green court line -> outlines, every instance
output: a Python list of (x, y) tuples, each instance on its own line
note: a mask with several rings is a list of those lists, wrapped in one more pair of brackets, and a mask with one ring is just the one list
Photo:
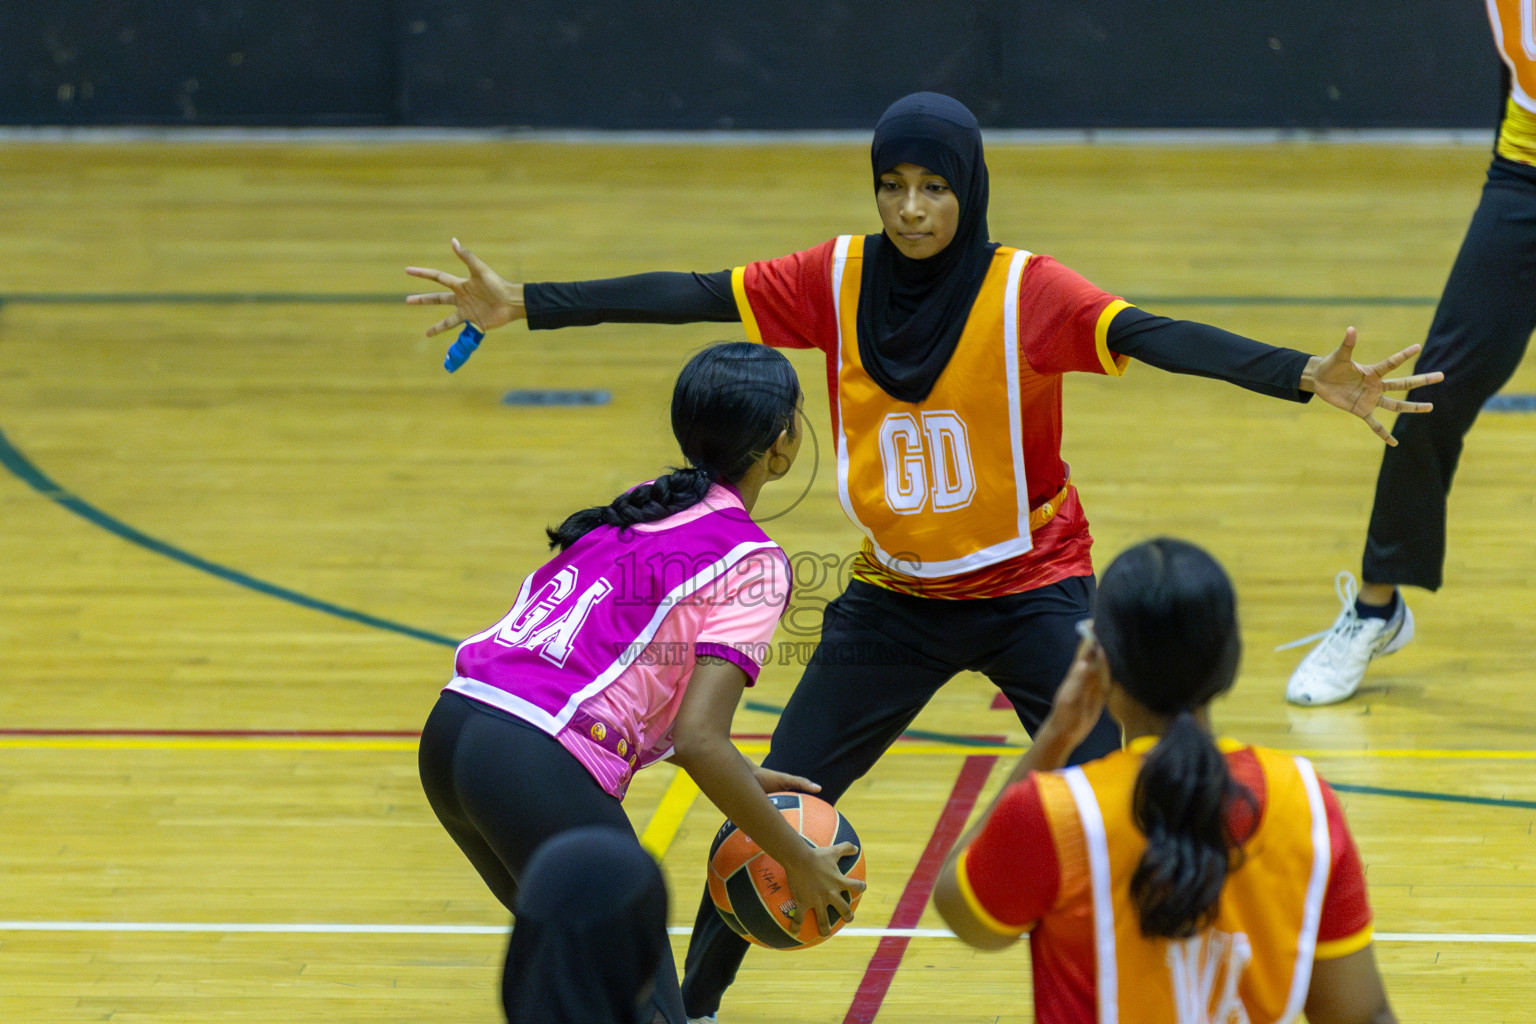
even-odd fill
[(1317, 296), (1295, 295), (1171, 295), (1167, 296), (1146, 296), (1135, 299), (1134, 304), (1142, 307), (1166, 305), (1171, 306), (1264, 306), (1347, 307), (1371, 306), (1378, 307), (1431, 307), (1437, 304), (1438, 296)]
[[(1368, 795), (1394, 797), (1439, 802), (1461, 803), (1505, 808), (1536, 809), (1536, 801), (1501, 798), (1468, 796), (1338, 783), (1329, 780), (1330, 787), (1338, 791)], [(980, 747), (1006, 747), (1012, 745), (1006, 740), (996, 740), (979, 737), (967, 737), (915, 730), (908, 730), (901, 735), (906, 738), (934, 740), (957, 746)], [(748, 700), (744, 705), (747, 710), (781, 715), (784, 707)]]
[[(904, 738), (937, 742), (961, 747), (984, 748), (1006, 747), (1011, 745), (1007, 740), (964, 736), (914, 729), (908, 729), (901, 734)], [(778, 715), (782, 713), (784, 707), (748, 700), (743, 705), (747, 710)]]
[[(444, 646), (457, 647), (456, 639), (336, 605), (218, 564), (150, 536), (99, 509), (60, 486), (10, 443), (4, 432), (0, 430), (0, 464), (39, 495), (130, 543), (241, 587), (335, 617)], [(1466, 796), (1343, 784), (1333, 784), (1338, 791), (1440, 802), (1461, 803), (1507, 808), (1536, 809), (1536, 801)], [(992, 748), (1007, 745), (1006, 741), (977, 737), (959, 736), (921, 730), (908, 730), (903, 735), (912, 739), (936, 741), (970, 748)], [(749, 700), (744, 706), (751, 711), (781, 714), (784, 707)]]
[(459, 642), (455, 639), (345, 608), (254, 577), (239, 571), (210, 561), (146, 534), (101, 510), (63, 488), (46, 475), (9, 442), (4, 433), (0, 430), (0, 463), (40, 495), (97, 526), (131, 543), (236, 585), (307, 608), (364, 625), (455, 648)]
[(0, 294), (0, 305), (45, 305), (160, 304), (173, 305), (196, 304), (404, 304), (404, 290), (391, 294), (255, 292), (204, 293), (182, 292), (160, 293), (24, 293)]
[[(130, 304), (134, 305), (243, 304), (403, 304), (405, 293), (382, 294), (362, 293), (233, 292), (150, 292), (94, 293), (36, 292), (0, 293), (0, 305), (81, 305)], [(1149, 295), (1133, 299), (1138, 306), (1200, 306), (1411, 307), (1434, 306), (1438, 300), (1436, 296), (1222, 295)]]
[(1330, 787), (1337, 791), (1367, 795), (1395, 797), (1401, 798), (1508, 808), (1536, 809), (1536, 801), (1459, 795), (1410, 790), (1402, 790), (1363, 785), (1337, 783), (1329, 780)]

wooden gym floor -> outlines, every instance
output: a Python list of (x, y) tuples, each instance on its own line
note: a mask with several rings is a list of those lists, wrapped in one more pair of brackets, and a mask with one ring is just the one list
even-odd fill
[[(542, 527), (655, 471), (675, 457), (664, 414), (675, 371), (701, 343), (741, 335), (732, 325), (497, 332), (456, 376), (440, 369), (447, 340), (422, 337), (435, 313), (403, 306), (406, 264), (450, 266), (454, 234), (511, 279), (557, 280), (660, 269), (715, 270), (875, 227), (864, 146), (613, 146), (538, 144), (153, 143), (4, 143), (0, 151), (0, 759), (0, 1019), (18, 1022), (495, 1021), (495, 986), (508, 918), (431, 817), (415, 779), (414, 736), (449, 670), (453, 643), (495, 620), (543, 554)], [(1406, 650), (1374, 666), (1358, 699), (1330, 709), (1292, 709), (1280, 695), (1300, 652), (1272, 648), (1327, 626), (1337, 612), (1332, 574), (1357, 567), (1380, 444), (1345, 415), (1137, 366), (1123, 380), (1069, 379), (1065, 447), (1097, 536), (1098, 563), (1152, 533), (1183, 535), (1214, 550), (1238, 580), (1247, 644), (1242, 680), (1218, 713), (1226, 733), (1310, 754), (1340, 790), (1369, 870), (1383, 971), (1402, 1020), (1530, 1021), (1536, 997), (1536, 726), (1532, 722), (1534, 426), (1521, 412), (1488, 412), (1471, 435), (1453, 498), (1448, 584), (1439, 594), (1409, 593), (1421, 634)], [(1419, 340), (1481, 186), (1483, 149), (1277, 145), (1222, 148), (992, 147), (993, 237), (1048, 254), (1147, 308), (1322, 353), (1353, 323), (1369, 359)], [(976, 954), (948, 936), (924, 904), (933, 861), (1026, 739), (982, 678), (960, 677), (841, 806), (867, 841), (871, 884), (854, 927), (811, 952), (751, 955), (723, 1013), (728, 1022), (1031, 1021), (1027, 951)], [(854, 538), (836, 503), (819, 358), (796, 352), (820, 453), (764, 499), (772, 532), (798, 559), (796, 617), (736, 721), (743, 748), (759, 757)], [(665, 765), (641, 775), (626, 806), (670, 876), (680, 955), (718, 814)], [(607, 404), (546, 407), (502, 404), (511, 389), (605, 390)], [(1506, 392), (1536, 393), (1536, 372), (1525, 367)]]

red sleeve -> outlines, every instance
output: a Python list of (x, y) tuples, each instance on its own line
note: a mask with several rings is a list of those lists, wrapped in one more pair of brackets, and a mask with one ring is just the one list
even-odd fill
[(1060, 883), (1058, 859), (1033, 773), (1004, 792), (986, 826), (967, 850), (961, 867), (962, 885), (974, 907), (1007, 931), (1020, 932), (1038, 921), (1055, 903)]
[(1019, 302), (1019, 343), (1022, 356), (1038, 373), (1095, 372), (1119, 376), (1128, 360), (1110, 353), (1107, 347), (1107, 327), (1115, 314), (1130, 304), (1102, 290), (1051, 257), (1034, 254), (1028, 261), (1022, 275)]
[(1343, 814), (1342, 808), (1334, 791), (1319, 778), (1330, 834), (1331, 863), (1318, 934), (1318, 959), (1329, 959), (1356, 951), (1369, 941), (1372, 913), (1369, 905), (1362, 861)]
[(831, 291), (831, 263), (836, 239), (807, 250), (775, 259), (754, 262), (733, 272), (733, 288), (743, 323), (751, 340), (778, 347), (813, 348), (830, 351), (836, 342), (835, 308)]

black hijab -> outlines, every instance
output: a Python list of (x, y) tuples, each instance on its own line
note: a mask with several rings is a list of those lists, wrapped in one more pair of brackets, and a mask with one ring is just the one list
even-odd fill
[(513, 928), (503, 980), (503, 1001), (508, 1020), (517, 1024), (633, 1024), (651, 1021), (654, 1011), (638, 997), (658, 971), (667, 942), (667, 894), (663, 877), (653, 858), (630, 836), (609, 826), (589, 826), (563, 832), (539, 846), (520, 879)]
[(860, 358), (867, 372), (891, 397), (910, 403), (925, 399), (953, 353), (998, 245), (990, 242), (986, 219), (989, 191), (979, 124), (963, 103), (937, 93), (921, 92), (902, 98), (888, 108), (875, 127), (871, 153), (876, 190), (882, 173), (909, 162), (945, 177), (959, 202), (959, 220), (954, 238), (944, 250), (924, 260), (908, 259), (882, 234), (866, 236), (857, 327)]

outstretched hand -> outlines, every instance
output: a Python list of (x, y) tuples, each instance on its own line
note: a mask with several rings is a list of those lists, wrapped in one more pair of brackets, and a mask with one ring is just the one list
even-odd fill
[(1354, 361), (1353, 354), (1356, 341), (1356, 328), (1348, 327), (1341, 345), (1325, 357), (1314, 356), (1304, 372), (1301, 387), (1317, 394), (1321, 399), (1362, 419), (1386, 444), (1395, 446), (1398, 442), (1374, 416), (1376, 409), (1404, 413), (1419, 413), (1432, 411), (1432, 403), (1407, 401), (1387, 396), (1386, 392), (1403, 391), (1443, 381), (1444, 375), (1439, 371), (1389, 379), (1385, 375), (1419, 352), (1421, 345), (1412, 345), (1372, 365), (1364, 366)]
[(431, 268), (406, 267), (407, 275), (434, 281), (451, 290), (447, 292), (413, 294), (406, 297), (407, 304), (421, 305), (446, 304), (455, 306), (455, 311), (428, 329), (426, 335), (430, 337), (469, 322), (486, 331), (526, 317), (521, 285), (506, 282), (455, 238), (452, 242), (453, 251), (466, 266), (470, 276), (466, 278)]

